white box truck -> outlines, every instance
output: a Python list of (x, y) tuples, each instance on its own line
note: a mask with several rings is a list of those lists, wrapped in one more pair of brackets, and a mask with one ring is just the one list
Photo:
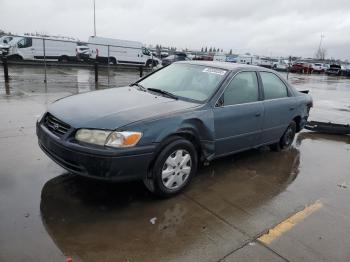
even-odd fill
[(96, 50), (97, 55), (96, 59), (102, 62), (107, 63), (109, 57), (109, 63), (114, 64), (123, 64), (149, 66), (157, 66), (160, 62), (158, 58), (153, 57), (152, 53), (146, 48), (145, 48), (141, 42), (108, 38), (103, 37), (91, 36), (88, 41), (88, 45), (92, 50)]
[[(9, 43), (9, 47), (8, 58), (14, 60), (44, 60), (44, 43), (43, 38), (36, 37), (32, 36), (17, 36), (12, 39)], [(45, 38), (45, 56), (47, 60), (56, 60), (64, 62), (73, 61), (77, 61), (77, 52), (78, 42), (74, 41), (55, 39), (49, 38)]]

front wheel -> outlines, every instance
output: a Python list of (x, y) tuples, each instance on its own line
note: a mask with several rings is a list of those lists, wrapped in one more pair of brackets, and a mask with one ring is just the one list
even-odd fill
[(146, 67), (153, 67), (157, 66), (157, 65), (156, 61), (152, 60), (148, 60), (146, 63)]
[(181, 138), (172, 142), (163, 148), (158, 155), (151, 171), (151, 178), (145, 178), (144, 182), (147, 188), (153, 193), (162, 197), (170, 197), (179, 193), (189, 184), (192, 178), (197, 172), (198, 159), (196, 149), (190, 141)]
[(270, 146), (270, 148), (274, 151), (281, 151), (281, 150), (289, 148), (292, 144), (296, 133), (296, 123), (293, 121), (292, 121), (280, 139), (280, 141)]

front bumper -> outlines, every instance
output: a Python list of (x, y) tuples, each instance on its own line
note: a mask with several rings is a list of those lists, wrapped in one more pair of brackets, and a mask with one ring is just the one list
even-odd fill
[(38, 142), (40, 147), (50, 158), (65, 169), (72, 173), (88, 177), (106, 180), (120, 181), (140, 179), (146, 177), (151, 160), (152, 162), (155, 145), (131, 148), (119, 149), (110, 148), (106, 149), (99, 147), (94, 148), (94, 145), (88, 146), (84, 146), (69, 140), (61, 139), (52, 133), (42, 123), (37, 123), (36, 132), (37, 130)]

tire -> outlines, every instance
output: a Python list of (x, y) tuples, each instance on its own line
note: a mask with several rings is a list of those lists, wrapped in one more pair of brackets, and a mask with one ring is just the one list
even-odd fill
[(8, 56), (8, 60), (13, 61), (21, 61), (24, 59), (19, 55), (10, 55), (12, 56)]
[[(117, 63), (116, 59), (113, 57), (112, 56), (109, 60), (109, 63), (113, 65), (116, 65)], [(108, 63), (108, 58), (107, 60), (107, 65)]]
[(198, 155), (194, 146), (191, 142), (182, 138), (178, 138), (167, 145), (160, 151), (156, 158), (153, 166), (150, 171), (151, 178), (145, 178), (144, 183), (148, 190), (154, 194), (161, 197), (171, 197), (183, 191), (190, 182), (193, 176), (196, 174), (198, 165)]
[(278, 142), (274, 144), (270, 145), (271, 150), (278, 152), (284, 149), (286, 149), (290, 148), (293, 142), (296, 132), (296, 125), (295, 121), (292, 121), (289, 125), (284, 133)]
[(69, 62), (69, 58), (66, 56), (62, 56), (58, 58), (59, 63), (60, 62), (64, 62), (63, 63)]
[(153, 66), (154, 68), (154, 64), (152, 60), (148, 60), (146, 63), (146, 67), (152, 67)]

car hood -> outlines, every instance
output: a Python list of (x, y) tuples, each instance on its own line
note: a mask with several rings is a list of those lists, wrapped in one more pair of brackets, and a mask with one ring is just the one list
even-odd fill
[(48, 112), (57, 118), (75, 128), (86, 128), (107, 129), (112, 130), (134, 122), (153, 117), (157, 117), (163, 115), (184, 110), (198, 106), (198, 104), (179, 100), (175, 100), (152, 93), (141, 91), (133, 87), (122, 87), (120, 88), (114, 88), (70, 96), (59, 100), (50, 105)]

